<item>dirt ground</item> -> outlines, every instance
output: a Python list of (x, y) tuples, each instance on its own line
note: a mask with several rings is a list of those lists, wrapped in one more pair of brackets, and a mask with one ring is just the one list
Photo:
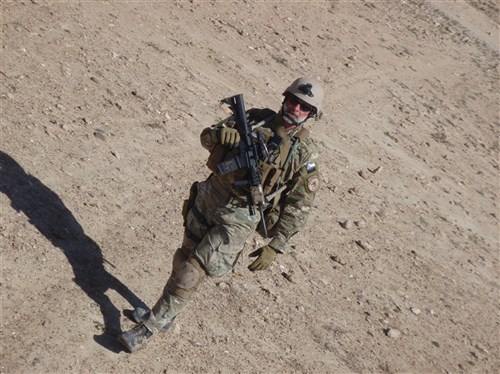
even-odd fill
[[(500, 365), (499, 250), (499, 10), (496, 0), (438, 1), (83, 1), (2, 1), (1, 6), (0, 133), (1, 373), (497, 373)], [(182, 239), (181, 207), (192, 182), (207, 177), (206, 152), (199, 144), (199, 132), (226, 115), (218, 101), (243, 92), (247, 107), (279, 108), (284, 88), (299, 75), (321, 78), (327, 93), (323, 120), (309, 124), (321, 152), (322, 185), (306, 228), (291, 241), (292, 253), (280, 256), (269, 271), (250, 273), (248, 255), (263, 239), (252, 237), (232, 275), (207, 281), (172, 333), (155, 336), (145, 349), (131, 355), (123, 351), (113, 336), (132, 325), (125, 312), (142, 303), (151, 306), (159, 297), (170, 270), (172, 255)]]

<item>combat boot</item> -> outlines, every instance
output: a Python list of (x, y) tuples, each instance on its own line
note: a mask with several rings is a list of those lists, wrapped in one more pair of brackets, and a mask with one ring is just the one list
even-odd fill
[[(131, 315), (134, 322), (139, 323), (143, 322), (148, 319), (150, 310), (140, 307), (136, 307), (133, 311)], [(175, 327), (175, 323), (176, 317), (173, 318), (173, 319), (159, 330), (160, 333), (165, 333), (170, 331)]]
[(147, 339), (149, 339), (153, 334), (142, 322), (129, 330), (125, 332), (118, 336), (118, 339), (129, 352), (132, 353), (142, 348)]

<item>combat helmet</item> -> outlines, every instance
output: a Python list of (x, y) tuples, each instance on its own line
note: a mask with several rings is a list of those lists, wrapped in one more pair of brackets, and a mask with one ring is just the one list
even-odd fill
[(315, 109), (314, 113), (311, 113), (311, 116), (317, 119), (320, 117), (324, 95), (324, 90), (319, 81), (314, 78), (310, 78), (302, 77), (295, 80), (282, 94), (286, 97), (289, 93), (297, 97), (306, 103), (314, 107)]

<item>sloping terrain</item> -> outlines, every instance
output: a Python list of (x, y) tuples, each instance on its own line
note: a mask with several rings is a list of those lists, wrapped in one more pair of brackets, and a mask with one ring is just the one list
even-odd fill
[[(95, 372), (116, 373), (345, 373), (349, 372), (496, 373), (499, 366), (499, 284), (498, 127), (499, 123), (498, 6), (493, 0), (445, 2), (423, 1), (286, 1), (58, 2), (33, 0), (1, 2), (0, 137), (1, 373)], [(181, 207), (192, 182), (207, 177), (206, 152), (199, 144), (200, 131), (227, 115), (218, 103), (222, 98), (243, 92), (247, 107), (279, 108), (284, 88), (298, 76), (319, 77), (327, 91), (323, 120), (309, 124), (321, 152), (322, 185), (306, 229), (292, 240), (292, 253), (280, 257), (269, 271), (250, 273), (248, 255), (263, 239), (251, 238), (232, 275), (207, 281), (172, 333), (156, 336), (145, 349), (131, 355), (123, 352), (113, 335), (133, 325), (123, 312), (143, 302), (150, 306), (158, 299), (170, 271), (172, 256), (182, 239)]]

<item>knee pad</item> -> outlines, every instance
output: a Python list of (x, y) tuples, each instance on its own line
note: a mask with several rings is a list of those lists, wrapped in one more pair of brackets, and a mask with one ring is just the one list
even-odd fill
[(182, 299), (189, 299), (192, 295), (200, 286), (206, 276), (206, 272), (201, 265), (196, 259), (190, 257), (184, 261), (179, 261), (176, 265), (174, 258), (174, 263), (176, 266), (173, 269), (172, 275), (167, 284), (167, 291), (171, 294)]
[(191, 253), (191, 250), (184, 246), (180, 247), (182, 248), (178, 248), (174, 254), (172, 262), (172, 273), (175, 273), (176, 269), (180, 268), (181, 264), (186, 261), (189, 257)]

